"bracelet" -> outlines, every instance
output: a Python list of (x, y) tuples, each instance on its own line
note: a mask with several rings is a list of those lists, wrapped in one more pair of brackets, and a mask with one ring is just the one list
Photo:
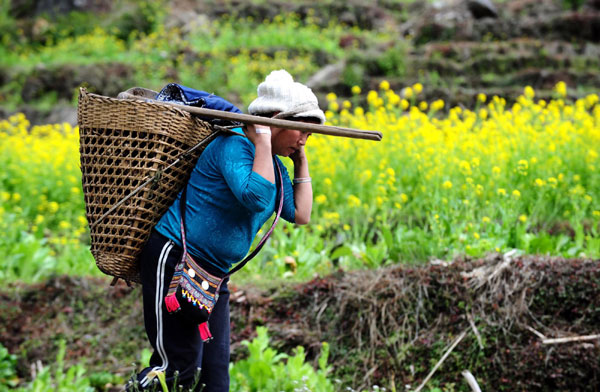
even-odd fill
[(310, 183), (311, 181), (311, 177), (304, 177), (300, 178), (294, 178), (293, 181), (294, 184), (305, 183)]
[(266, 134), (271, 135), (271, 131), (270, 128), (264, 127), (255, 127), (255, 132), (258, 134)]

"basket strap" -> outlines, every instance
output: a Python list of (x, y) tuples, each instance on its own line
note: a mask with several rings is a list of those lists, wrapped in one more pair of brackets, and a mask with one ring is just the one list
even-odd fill
[[(250, 260), (256, 256), (265, 244), (266, 241), (273, 231), (280, 217), (283, 205), (284, 198), (283, 179), (279, 162), (275, 158), (275, 166), (276, 166), (280, 184), (280, 196), (275, 218), (270, 228), (260, 241), (254, 250), (224, 276), (227, 277), (238, 271), (246, 265)], [(181, 216), (180, 225), (183, 249), (183, 254), (182, 261), (183, 261), (187, 252), (185, 233), (186, 197), (187, 189), (187, 184), (183, 190), (180, 202), (180, 212)]]

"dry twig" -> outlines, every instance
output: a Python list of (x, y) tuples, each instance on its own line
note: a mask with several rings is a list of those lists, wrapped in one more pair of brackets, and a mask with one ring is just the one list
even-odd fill
[(481, 336), (475, 324), (472, 316), (471, 313), (467, 313), (467, 318), (472, 329), (477, 339), (480, 349), (482, 350), (484, 349)]
[(600, 339), (600, 334), (597, 334), (593, 335), (578, 336), (568, 337), (558, 338), (546, 339), (542, 340), (543, 345), (544, 344), (557, 344), (575, 342), (583, 341)]
[(466, 329), (456, 338), (448, 350), (444, 354), (427, 376), (424, 380), (417, 388), (414, 392), (418, 392), (422, 389), (437, 370), (446, 359), (453, 350), (458, 344), (465, 336), (469, 329)]
[(465, 370), (461, 373), (466, 380), (473, 392), (481, 392), (481, 390), (475, 378), (469, 370)]
[(540, 338), (540, 339), (545, 340), (547, 339), (546, 336), (541, 333), (533, 328), (527, 325), (525, 325), (525, 328), (532, 332)]

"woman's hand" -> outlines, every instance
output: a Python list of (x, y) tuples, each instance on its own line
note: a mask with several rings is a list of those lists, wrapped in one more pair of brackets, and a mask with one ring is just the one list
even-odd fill
[(292, 161), (293, 162), (295, 167), (304, 164), (302, 163), (307, 163), (307, 158), (306, 158), (304, 146), (301, 146), (300, 148), (293, 153), (289, 155), (289, 157)]
[(247, 124), (243, 129), (246, 136), (255, 146), (255, 147), (259, 145), (264, 146), (268, 146), (270, 149), (271, 143), (271, 129), (267, 126), (255, 124)]

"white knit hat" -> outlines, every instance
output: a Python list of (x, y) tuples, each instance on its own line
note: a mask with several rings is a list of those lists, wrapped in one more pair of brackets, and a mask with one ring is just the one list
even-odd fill
[(258, 87), (258, 96), (248, 107), (248, 113), (256, 115), (280, 112), (274, 117), (279, 118), (302, 117), (310, 117), (318, 119), (322, 125), (325, 121), (325, 115), (318, 105), (318, 100), (310, 88), (298, 82), (294, 82), (292, 77), (286, 70), (280, 70), (272, 71)]

